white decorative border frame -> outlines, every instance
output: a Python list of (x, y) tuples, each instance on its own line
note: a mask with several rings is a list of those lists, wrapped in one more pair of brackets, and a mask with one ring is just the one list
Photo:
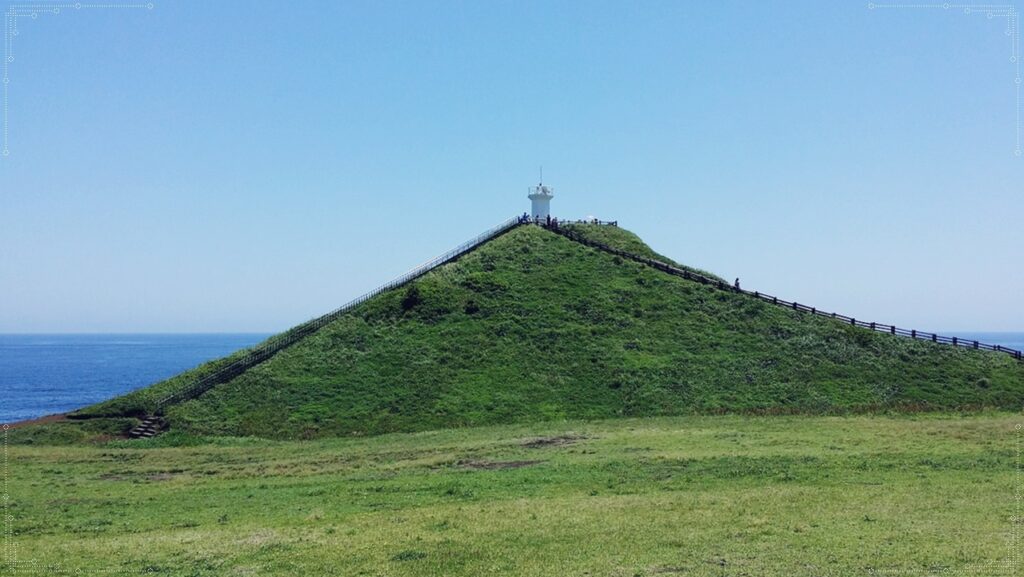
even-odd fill
[(1022, 156), (1021, 125), (1021, 86), (1022, 82), (1020, 60), (1020, 15), (1014, 4), (953, 4), (949, 3), (937, 4), (881, 4), (872, 2), (867, 4), (868, 10), (885, 9), (936, 9), (945, 11), (954, 10), (960, 10), (965, 15), (974, 15), (985, 14), (988, 19), (1005, 18), (1006, 22), (1005, 35), (1011, 38), (1010, 62), (1014, 67), (1015, 105), (1015, 144), (1014, 155), (1018, 157)]
[(49, 4), (45, 3), (23, 4), (10, 4), (4, 12), (4, 46), (2, 83), (3, 87), (3, 130), (1, 154), (6, 157), (10, 155), (9, 138), (9, 109), (10, 69), (11, 64), (15, 62), (14, 47), (14, 40), (20, 33), (18, 18), (36, 20), (40, 14), (60, 15), (62, 10), (105, 9), (144, 9), (151, 10), (155, 7), (152, 2), (145, 4), (84, 4), (80, 2), (71, 4)]
[(1014, 514), (1011, 518), (1011, 534), (1009, 540), (1008, 570), (1010, 575), (1020, 575), (1021, 559), (1020, 526), (1024, 521), (1022, 514), (1022, 499), (1024, 499), (1024, 468), (1022, 468), (1022, 436), (1024, 436), (1024, 425), (1018, 424), (1014, 426), (1016, 442), (1015, 463)]

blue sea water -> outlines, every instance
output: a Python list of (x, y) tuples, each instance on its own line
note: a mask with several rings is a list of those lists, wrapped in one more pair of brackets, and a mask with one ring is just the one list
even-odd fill
[[(221, 357), (264, 340), (268, 334), (190, 334), (0, 335), (0, 422), (12, 422), (70, 410), (134, 390), (164, 379), (209, 360)], [(1024, 333), (940, 332), (952, 336), (1024, 350)]]
[(143, 387), (174, 375), (209, 360), (215, 359), (260, 342), (270, 335), (262, 334), (90, 334), (20, 335), (0, 334), (0, 422), (11, 422), (71, 410)]
[(950, 336), (955, 336), (967, 340), (975, 340), (979, 342), (994, 345), (999, 345), (1020, 351), (1024, 351), (1024, 333), (1018, 332), (944, 332), (940, 331), (939, 334)]

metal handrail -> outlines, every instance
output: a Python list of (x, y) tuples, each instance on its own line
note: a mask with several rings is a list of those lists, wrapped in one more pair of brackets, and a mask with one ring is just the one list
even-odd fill
[(333, 311), (295, 326), (268, 339), (259, 345), (248, 350), (244, 356), (157, 401), (155, 411), (160, 412), (168, 406), (197, 397), (214, 386), (229, 381), (243, 372), (268, 359), (278, 352), (340, 317), (358, 305), (384, 292), (398, 288), (422, 276), (435, 268), (452, 261), (482, 244), (518, 226), (525, 224), (529, 220), (517, 216), (502, 222), (451, 250), (416, 267), (388, 282), (352, 300)]

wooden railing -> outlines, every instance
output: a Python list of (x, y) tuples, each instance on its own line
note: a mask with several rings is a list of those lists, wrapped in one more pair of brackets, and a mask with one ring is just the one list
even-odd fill
[(452, 261), (492, 239), (528, 222), (527, 218), (513, 217), (469, 240), (455, 248), (418, 266), (406, 273), (345, 304), (332, 312), (312, 319), (274, 336), (257, 346), (246, 351), (242, 357), (185, 387), (157, 401), (156, 412), (160, 413), (167, 407), (197, 397), (216, 385), (228, 382), (253, 367), (265, 361), (284, 349), (340, 317), (358, 305), (380, 294), (403, 286), (440, 266)]
[(869, 322), (826, 311), (759, 292), (743, 290), (718, 279), (647, 257), (621, 250), (590, 239), (561, 225), (570, 224), (591, 224), (617, 226), (617, 221), (582, 220), (578, 221), (535, 221), (525, 217), (513, 217), (458, 246), (328, 313), (305, 322), (277, 335), (246, 351), (242, 357), (157, 401), (156, 412), (160, 413), (168, 406), (197, 397), (218, 384), (227, 382), (338, 318), (360, 304), (382, 293), (401, 287), (442, 265), (454, 260), (484, 243), (518, 226), (533, 223), (581, 244), (649, 266), (667, 273), (724, 290), (745, 294), (772, 304), (833, 319), (878, 332), (961, 347), (1006, 353), (1019, 360), (1024, 360), (1022, 352), (1011, 348), (913, 330), (904, 329), (883, 323)]
[(587, 219), (563, 220), (556, 217), (547, 217), (543, 219), (536, 217), (531, 218), (528, 214), (524, 213), (521, 219), (523, 223), (535, 224), (540, 225), (546, 228), (568, 225), (578, 225), (582, 224), (618, 227), (618, 221), (604, 221), (595, 218)]
[[(1024, 360), (1024, 355), (1021, 351), (999, 345), (984, 344), (976, 340), (964, 339), (897, 327), (881, 323), (865, 321), (832, 312), (826, 312), (810, 306), (785, 300), (761, 292), (744, 290), (720, 280), (643, 256), (632, 253), (592, 240), (570, 229), (564, 228), (560, 225), (569, 223), (552, 223), (542, 222), (537, 224), (549, 230), (578, 243), (637, 262), (653, 267), (661, 271), (724, 290), (749, 295), (765, 302), (798, 311), (837, 320), (855, 326), (878, 332), (967, 348), (1005, 353), (1019, 360)], [(592, 224), (603, 224), (599, 222), (583, 221)]]

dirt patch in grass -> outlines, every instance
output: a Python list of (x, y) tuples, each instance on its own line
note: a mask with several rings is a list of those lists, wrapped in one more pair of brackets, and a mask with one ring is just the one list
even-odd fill
[(118, 473), (105, 473), (98, 476), (97, 478), (101, 480), (110, 481), (124, 481), (129, 479), (128, 476)]
[(573, 444), (587, 437), (580, 435), (567, 434), (569, 435), (563, 435), (548, 437), (543, 437), (530, 440), (522, 443), (522, 446), (528, 448), (540, 448), (562, 446)]
[(66, 413), (62, 413), (58, 414), (53, 414), (37, 418), (8, 423), (9, 429), (15, 429), (26, 426), (46, 424), (67, 420)]
[(156, 473), (147, 475), (145, 479), (152, 481), (167, 481), (172, 479), (177, 476), (171, 473), (163, 472), (161, 473)]
[(684, 573), (689, 572), (686, 568), (678, 566), (671, 566), (664, 565), (660, 566), (654, 566), (649, 569), (650, 573), (657, 575)]
[(539, 460), (502, 461), (466, 460), (461, 460), (456, 463), (459, 467), (476, 470), (492, 470), (515, 469), (534, 465), (544, 462)]
[(238, 544), (251, 547), (262, 547), (280, 541), (276, 531), (267, 529), (262, 529), (251, 533), (235, 542)]

